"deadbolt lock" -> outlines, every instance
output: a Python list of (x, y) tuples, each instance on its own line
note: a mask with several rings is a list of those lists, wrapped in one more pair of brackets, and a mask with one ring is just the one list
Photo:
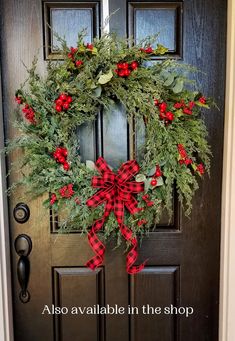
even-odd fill
[(22, 203), (18, 203), (15, 207), (13, 211), (13, 214), (15, 221), (21, 224), (25, 223), (29, 220), (30, 214), (30, 210), (27, 204)]

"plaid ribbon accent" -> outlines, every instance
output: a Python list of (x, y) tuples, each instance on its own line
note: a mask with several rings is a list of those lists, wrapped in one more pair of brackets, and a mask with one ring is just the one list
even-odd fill
[(87, 200), (86, 204), (90, 207), (96, 207), (104, 203), (105, 203), (105, 209), (103, 217), (95, 221), (88, 235), (88, 241), (95, 254), (95, 256), (85, 264), (93, 270), (103, 263), (105, 248), (104, 244), (99, 239), (96, 234), (103, 226), (107, 217), (113, 210), (117, 220), (122, 236), (131, 243), (132, 247), (128, 253), (126, 259), (126, 269), (129, 274), (134, 274), (140, 271), (144, 268), (145, 263), (138, 266), (133, 266), (137, 258), (138, 254), (137, 249), (138, 243), (136, 238), (134, 238), (131, 230), (123, 224), (125, 207), (132, 215), (140, 210), (136, 199), (133, 195), (144, 191), (144, 182), (129, 181), (139, 172), (139, 164), (134, 160), (128, 161), (122, 165), (116, 174), (109, 168), (105, 160), (101, 156), (96, 162), (96, 166), (102, 176), (94, 176), (92, 180), (92, 186), (99, 189), (92, 197)]

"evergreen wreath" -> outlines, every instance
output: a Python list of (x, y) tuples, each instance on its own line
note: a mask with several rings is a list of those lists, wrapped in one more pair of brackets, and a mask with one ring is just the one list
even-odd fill
[[(50, 208), (57, 214), (63, 213), (63, 221), (59, 222), (62, 230), (81, 230), (87, 233), (92, 247), (99, 259), (88, 265), (93, 269), (103, 261), (104, 245), (95, 233), (101, 228), (96, 226), (91, 236), (91, 226), (104, 218), (106, 223), (100, 238), (105, 239), (116, 230), (118, 243), (122, 234), (130, 247), (136, 251), (137, 244), (136, 239), (155, 227), (166, 208), (172, 214), (173, 188), (177, 190), (178, 198), (188, 216), (191, 209), (191, 200), (198, 185), (198, 181), (205, 171), (209, 171), (211, 151), (206, 139), (207, 130), (201, 115), (201, 108), (209, 108), (212, 102), (196, 90), (189, 73), (196, 70), (167, 58), (152, 62), (152, 56), (161, 56), (167, 53), (167, 48), (159, 44), (154, 49), (150, 37), (136, 46), (132, 41), (120, 39), (113, 35), (104, 35), (92, 43), (84, 44), (84, 34), (78, 34), (77, 47), (68, 48), (65, 41), (60, 39), (63, 50), (64, 61), (48, 61), (47, 76), (42, 78), (36, 71), (37, 59), (28, 71), (28, 79), (15, 94), (18, 105), (16, 124), (21, 134), (9, 143), (6, 148), (7, 152), (20, 147), (24, 153), (19, 167), (23, 175), (18, 184), (26, 185), (30, 194), (33, 198), (49, 193), (49, 198), (43, 202), (46, 208)], [(98, 112), (105, 109), (108, 113), (116, 101), (121, 102), (127, 111), (127, 119), (145, 123), (145, 131), (144, 156), (139, 165), (134, 159), (122, 165), (117, 174), (107, 165), (104, 159), (99, 158), (96, 164), (89, 160), (82, 164), (79, 154), (79, 144), (76, 130), (79, 125), (95, 120)], [(107, 196), (119, 196), (121, 214), (121, 219), (126, 231), (122, 231), (114, 205)], [(141, 270), (132, 266), (138, 255), (132, 252), (127, 269), (130, 274)], [(112, 189), (106, 193), (107, 185), (120, 180), (119, 192)], [(109, 213), (107, 214), (107, 200), (109, 200)], [(99, 249), (95, 250), (95, 241)]]

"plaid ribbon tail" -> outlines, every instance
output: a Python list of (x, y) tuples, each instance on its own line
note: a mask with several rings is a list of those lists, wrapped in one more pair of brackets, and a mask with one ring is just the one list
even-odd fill
[(130, 251), (128, 253), (126, 257), (126, 270), (128, 274), (135, 274), (139, 272), (144, 269), (147, 260), (142, 263), (143, 264), (137, 265), (133, 265), (137, 259), (138, 255), (137, 249), (138, 245), (137, 239), (132, 237), (134, 236), (133, 235), (131, 231), (128, 227), (123, 224), (119, 224), (120, 230), (123, 236), (126, 240), (131, 242), (132, 247)]
[(90, 232), (88, 234), (88, 240), (91, 247), (95, 254), (95, 256), (89, 260), (86, 264), (86, 266), (90, 268), (92, 270), (94, 270), (103, 263), (105, 251), (105, 247), (103, 243), (101, 242), (97, 236), (96, 232), (98, 232), (103, 226), (105, 220), (103, 218), (96, 221), (95, 222), (92, 227)]

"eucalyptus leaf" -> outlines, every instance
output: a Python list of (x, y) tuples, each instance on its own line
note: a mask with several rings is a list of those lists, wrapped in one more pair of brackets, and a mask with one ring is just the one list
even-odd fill
[(157, 187), (164, 185), (164, 182), (162, 177), (158, 177), (157, 180)]
[(163, 69), (160, 73), (160, 77), (161, 76), (166, 80), (170, 75), (170, 73), (168, 71), (164, 70)]
[(91, 170), (96, 170), (96, 167), (94, 162), (90, 160), (86, 160), (86, 167)]
[(153, 176), (155, 174), (156, 170), (156, 166), (154, 167), (148, 172), (148, 176)]
[(97, 97), (97, 98), (101, 96), (102, 90), (101, 86), (99, 86), (95, 88), (93, 94), (94, 92), (95, 97)]
[(147, 179), (146, 177), (146, 180), (144, 182), (144, 187), (146, 194), (148, 191), (150, 186), (151, 180), (152, 179)]
[(99, 77), (98, 82), (98, 83), (103, 85), (104, 84), (108, 83), (112, 78), (113, 77), (113, 73), (111, 69), (110, 69), (108, 73), (107, 74), (103, 74)]
[(173, 83), (175, 78), (173, 74), (169, 74), (169, 75), (165, 82), (164, 81), (164, 85), (168, 87), (169, 86)]
[(143, 174), (138, 174), (135, 178), (136, 182), (145, 182), (146, 180), (146, 176)]
[(178, 93), (182, 92), (184, 85), (184, 81), (181, 79), (177, 79), (176, 83), (172, 89), (174, 93), (178, 94)]

